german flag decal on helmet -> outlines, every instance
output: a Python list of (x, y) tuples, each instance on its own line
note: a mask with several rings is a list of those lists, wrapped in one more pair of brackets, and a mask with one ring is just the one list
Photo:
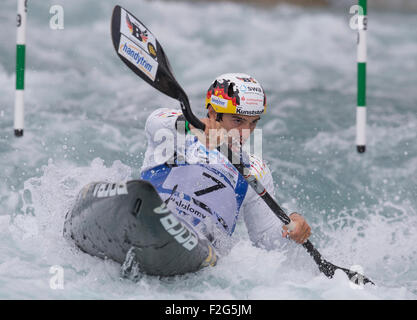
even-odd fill
[(248, 75), (240, 73), (231, 73), (219, 76), (208, 89), (205, 104), (207, 108), (210, 104), (217, 113), (226, 113), (248, 115), (257, 115), (263, 113), (266, 107), (266, 99), (264, 91), (261, 85), (255, 79)]

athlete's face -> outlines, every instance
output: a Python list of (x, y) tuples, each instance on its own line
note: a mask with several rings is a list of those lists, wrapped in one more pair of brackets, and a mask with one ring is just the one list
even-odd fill
[(222, 127), (226, 129), (229, 132), (236, 130), (239, 132), (240, 141), (242, 144), (245, 142), (256, 127), (257, 124), (260, 119), (260, 116), (250, 116), (244, 115), (228, 114), (224, 114), (221, 122)]
[[(234, 114), (223, 114), (222, 119), (220, 122), (221, 126), (229, 132), (233, 136), (239, 139), (241, 144), (245, 142), (256, 127), (257, 123), (261, 119), (259, 115), (255, 116), (242, 115)], [(209, 107), (209, 116), (215, 118), (217, 115), (210, 105)]]

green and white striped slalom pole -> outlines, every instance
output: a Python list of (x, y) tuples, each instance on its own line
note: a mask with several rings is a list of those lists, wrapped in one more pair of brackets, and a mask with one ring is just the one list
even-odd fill
[(17, 9), (17, 40), (16, 45), (16, 87), (15, 100), (14, 121), (14, 132), (17, 137), (23, 136), (24, 124), (24, 85), (25, 63), (26, 39), (26, 32), (27, 0), (18, 0)]
[(366, 74), (367, 52), (367, 39), (366, 35), (367, 29), (367, 0), (359, 0), (358, 25), (358, 36), (357, 59), (357, 68), (358, 72), (357, 83), (357, 102), (356, 125), (356, 139), (357, 151), (360, 153), (364, 153), (366, 149), (366, 103)]

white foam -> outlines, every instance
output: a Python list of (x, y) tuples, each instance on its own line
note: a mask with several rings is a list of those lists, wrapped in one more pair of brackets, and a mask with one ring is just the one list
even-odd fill
[[(297, 206), (313, 227), (312, 241), (329, 261), (341, 266), (362, 265), (366, 274), (379, 286), (353, 290), (343, 273), (337, 273), (332, 281), (321, 275), (304, 249), (294, 246), (283, 252), (269, 252), (252, 246), (241, 223), (236, 231), (238, 245), (214, 268), (209, 268), (194, 274), (167, 280), (145, 277), (137, 284), (119, 278), (119, 267), (116, 263), (95, 258), (81, 252), (61, 236), (65, 212), (82, 186), (96, 180), (121, 180), (137, 177), (145, 149), (143, 128), (146, 117), (157, 107), (179, 107), (177, 102), (160, 94), (133, 74), (116, 56), (110, 39), (109, 26), (112, 4), (108, 2), (75, 0), (65, 6), (66, 24), (64, 31), (48, 30), (48, 5), (40, 2), (31, 4), (26, 81), (26, 127), (24, 138), (13, 138), (11, 108), (14, 97), (14, 47), (7, 45), (15, 43), (15, 7), (10, 1), (1, 12), (5, 27), (0, 36), (0, 110), (4, 111), (0, 119), (0, 196), (2, 207), (0, 218), (0, 298), (181, 299), (416, 299), (415, 209), (416, 141), (415, 90), (416, 76), (414, 18), (407, 15), (380, 15), (373, 13), (369, 38), (369, 106), (368, 149), (363, 158), (354, 152), (354, 114), (356, 87), (356, 33), (349, 28), (347, 12), (332, 12), (280, 6), (266, 10), (231, 3), (197, 4), (177, 2), (125, 0), (123, 5), (141, 18), (161, 42), (179, 81), (189, 95), (194, 112), (204, 114), (202, 105), (208, 85), (219, 74), (239, 71), (251, 74), (262, 83), (267, 92), (268, 112), (262, 121), (269, 142), (264, 154), (274, 174), (278, 197), (284, 207)], [(65, 290), (51, 290), (49, 267), (60, 264), (65, 270)]]

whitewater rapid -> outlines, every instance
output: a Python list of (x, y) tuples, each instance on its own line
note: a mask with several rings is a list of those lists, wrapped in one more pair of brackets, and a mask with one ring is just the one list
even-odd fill
[[(369, 15), (368, 100), (368, 141), (366, 154), (358, 155), (355, 148), (356, 63), (356, 32), (349, 28), (349, 8), (317, 9), (282, 6), (266, 9), (227, 3), (198, 3), (133, 0), (118, 1), (58, 1), (30, 2), (28, 14), (25, 135), (18, 139), (13, 136), (15, 33), (15, 1), (8, 0), (1, 4), (0, 70), (0, 299), (417, 299), (417, 209), (417, 95), (415, 88), (417, 81), (417, 22), (413, 14), (376, 12)], [(249, 241), (243, 221), (239, 221), (235, 235), (238, 245), (213, 268), (207, 268), (195, 274), (166, 279), (144, 276), (137, 284), (120, 278), (118, 264), (109, 260), (104, 261), (81, 252), (62, 237), (63, 218), (82, 186), (92, 181), (124, 181), (138, 178), (146, 146), (144, 124), (148, 115), (158, 107), (179, 107), (176, 101), (157, 92), (124, 66), (114, 52), (110, 36), (110, 20), (112, 7), (119, 3), (141, 19), (158, 38), (170, 60), (175, 75), (188, 94), (194, 112), (202, 117), (205, 92), (215, 76), (227, 72), (246, 72), (262, 82), (267, 94), (268, 110), (258, 126), (263, 129), (263, 157), (272, 169), (278, 202), (289, 211), (296, 210), (303, 214), (312, 226), (312, 242), (330, 262), (348, 268), (358, 265), (378, 286), (355, 287), (339, 271), (331, 281), (321, 274), (303, 248), (292, 244), (285, 252), (269, 251), (254, 247)], [(51, 30), (49, 9), (52, 4), (62, 4), (65, 14), (64, 30)], [(57, 266), (63, 273), (63, 289), (52, 286)]]

